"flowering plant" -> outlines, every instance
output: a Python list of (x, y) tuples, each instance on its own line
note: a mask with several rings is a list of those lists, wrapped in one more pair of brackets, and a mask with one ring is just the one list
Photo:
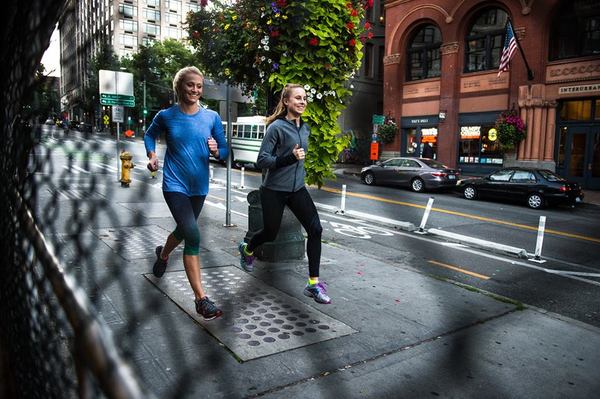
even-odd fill
[(391, 143), (394, 139), (398, 130), (398, 127), (394, 120), (390, 118), (386, 118), (384, 124), (380, 125), (377, 131), (377, 135), (379, 139), (383, 144), (387, 144)]
[(503, 112), (496, 121), (495, 127), (497, 131), (498, 140), (501, 148), (504, 151), (508, 151), (513, 149), (518, 146), (521, 141), (526, 137), (526, 125), (515, 109)]
[(242, 0), (238, 0), (230, 5), (214, 1), (215, 7), (205, 8), (188, 15), (187, 24), (191, 45), (197, 49), (202, 68), (214, 79), (239, 84), (248, 94), (260, 88), (277, 94), (287, 83), (298, 83), (303, 84), (307, 94), (308, 106), (302, 118), (311, 126), (308, 151), (305, 163), (308, 184), (322, 185), (325, 178), (334, 176), (332, 166), (338, 155), (348, 144), (348, 137), (342, 135), (337, 121), (352, 93), (350, 81), (361, 64), (363, 43), (372, 37), (371, 25), (363, 22), (365, 11), (373, 6), (373, 0)]

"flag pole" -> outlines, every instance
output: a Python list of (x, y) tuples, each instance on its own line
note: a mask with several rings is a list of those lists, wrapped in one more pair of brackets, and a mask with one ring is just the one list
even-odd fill
[(525, 56), (525, 54), (522, 48), (514, 28), (514, 24), (512, 22), (510, 18), (507, 19), (510, 23), (512, 27), (516, 44), (519, 49), (525, 64), (527, 70), (528, 80), (531, 80), (530, 81), (534, 79), (534, 74), (529, 65)]

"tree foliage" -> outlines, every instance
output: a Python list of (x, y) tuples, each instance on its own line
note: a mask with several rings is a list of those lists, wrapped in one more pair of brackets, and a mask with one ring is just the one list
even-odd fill
[(298, 83), (304, 85), (310, 102), (303, 118), (312, 126), (306, 162), (307, 183), (321, 186), (325, 178), (334, 176), (331, 167), (348, 143), (349, 137), (341, 134), (337, 121), (351, 93), (347, 83), (360, 66), (363, 42), (367, 37), (368, 26), (362, 25), (364, 10), (372, 6), (372, 0), (277, 0), (273, 1), (255, 0), (240, 0), (230, 6), (218, 6), (203, 9), (188, 16), (189, 35), (192, 45), (199, 50), (201, 66), (214, 78), (237, 84), (249, 92), (265, 84), (273, 92), (279, 92), (286, 83)]

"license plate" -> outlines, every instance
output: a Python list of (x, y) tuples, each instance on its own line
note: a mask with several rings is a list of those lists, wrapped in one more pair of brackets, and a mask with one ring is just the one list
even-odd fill
[(454, 175), (448, 175), (448, 179), (451, 180), (457, 179), (456, 178), (456, 176)]

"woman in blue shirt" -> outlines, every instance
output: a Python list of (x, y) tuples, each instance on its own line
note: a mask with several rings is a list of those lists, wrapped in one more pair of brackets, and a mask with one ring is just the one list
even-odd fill
[(216, 112), (200, 107), (199, 102), (203, 92), (203, 74), (195, 67), (186, 67), (177, 72), (173, 81), (173, 87), (177, 95), (178, 103), (158, 113), (145, 133), (144, 142), (149, 160), (148, 167), (152, 172), (158, 170), (159, 162), (155, 148), (156, 139), (163, 133), (166, 138), (166, 153), (164, 158), (162, 190), (165, 200), (177, 224), (176, 229), (168, 236), (164, 246), (158, 246), (155, 250), (157, 258), (153, 268), (154, 275), (160, 278), (165, 272), (169, 255), (181, 241), (185, 241), (183, 260), (185, 271), (195, 296), (196, 311), (208, 320), (221, 316), (222, 312), (206, 295), (202, 286), (199, 253), (200, 232), (197, 224), (197, 220), (208, 192), (209, 178), (209, 155), (219, 159), (226, 159), (228, 151), (220, 117)]

